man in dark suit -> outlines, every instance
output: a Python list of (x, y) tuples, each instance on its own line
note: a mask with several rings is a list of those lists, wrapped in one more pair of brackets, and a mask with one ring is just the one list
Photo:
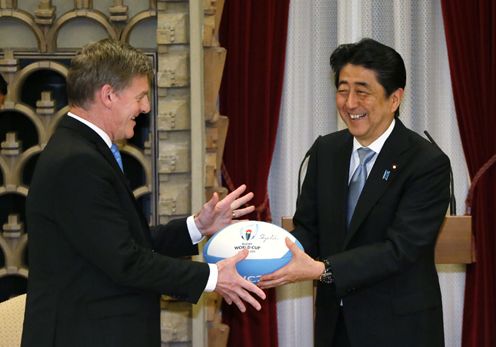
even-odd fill
[(319, 280), (316, 299), (315, 346), (392, 347), (444, 346), (441, 298), (434, 258), (435, 242), (447, 208), (449, 199), (449, 160), (439, 149), (403, 125), (398, 118), (406, 80), (406, 72), (403, 60), (395, 50), (371, 39), (363, 39), (357, 43), (341, 45), (331, 54), (331, 65), (335, 74), (337, 108), (348, 129), (317, 138), (312, 148), (306, 175), (293, 220), (295, 227), (294, 234), (305, 247), (306, 254), (286, 240), (293, 253), (293, 260), (284, 268), (261, 279), (260, 287), (270, 287), (302, 280)]
[(149, 90), (152, 67), (147, 57), (127, 44), (107, 39), (87, 46), (72, 60), (67, 79), (70, 112), (61, 122), (38, 160), (28, 195), (26, 208), (29, 237), (29, 262), (30, 268), (26, 309), (22, 342), (23, 347), (73, 346), (160, 347), (160, 295), (165, 294), (193, 303), (198, 300), (203, 291), (215, 291), (244, 311), (244, 300), (259, 310), (261, 306), (251, 293), (265, 299), (263, 291), (244, 279), (236, 272), (235, 263), (247, 256), (246, 251), (215, 265), (176, 258), (197, 253), (196, 243), (232, 222), (233, 218), (252, 212), (254, 207), (242, 207), (253, 197), (252, 193), (244, 195), (244, 185), (220, 201), (217, 195), (204, 205), (199, 213), (186, 219), (176, 220), (149, 230), (147, 222), (141, 213), (120, 166), (118, 153), (112, 154), (113, 142), (133, 137), (136, 116), (150, 111)]

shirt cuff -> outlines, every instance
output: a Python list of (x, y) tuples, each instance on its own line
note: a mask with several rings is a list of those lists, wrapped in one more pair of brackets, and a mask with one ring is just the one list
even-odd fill
[[(194, 216), (189, 216), (186, 221), (189, 234), (193, 244), (197, 244), (204, 239), (204, 236), (201, 234), (194, 221)], [(216, 288), (218, 277), (218, 269), (216, 264), (208, 264), (210, 271), (209, 277), (206, 286), (204, 290), (206, 292), (213, 292)]]
[(218, 276), (218, 269), (216, 264), (211, 264), (209, 263), (208, 265), (210, 269), (210, 273), (206, 286), (204, 290), (206, 292), (213, 292), (215, 289), (217, 284)]
[(194, 216), (189, 216), (186, 221), (189, 234), (193, 244), (197, 244), (201, 241), (203, 240), (204, 236), (201, 234), (194, 221)]

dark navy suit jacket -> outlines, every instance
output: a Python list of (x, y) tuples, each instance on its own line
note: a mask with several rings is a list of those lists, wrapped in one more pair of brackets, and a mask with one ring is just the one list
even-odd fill
[(406, 127), (397, 118), (395, 126), (380, 152), (365, 184), (349, 226), (346, 225), (346, 213), (349, 169), (353, 138), (347, 129), (317, 139), (312, 149), (307, 171), (294, 218), (295, 234), (310, 255), (329, 259), (335, 278), (335, 285), (319, 284), (317, 289), (315, 339), (315, 346), (331, 346), (339, 305), (342, 300), (344, 316), (351, 344), (355, 347), (400, 346), (424, 347), (444, 345), (441, 298), (434, 258), (435, 243), (448, 206), (449, 198), (449, 159), (439, 149)]
[(65, 116), (38, 160), (28, 195), (26, 208), (28, 233), (29, 265), (28, 292), (22, 343), (23, 347), (73, 346), (160, 347), (160, 294), (166, 294), (190, 302), (196, 302), (204, 289), (209, 275), (208, 265), (174, 258), (197, 253), (197, 248), (192, 243), (184, 219), (175, 221), (151, 231), (139, 208), (126, 180), (105, 142), (91, 129), (75, 119)]

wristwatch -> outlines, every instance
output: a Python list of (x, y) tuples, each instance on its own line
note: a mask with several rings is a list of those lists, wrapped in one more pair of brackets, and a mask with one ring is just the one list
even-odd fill
[(322, 261), (324, 263), (325, 267), (324, 271), (320, 276), (319, 281), (326, 284), (330, 284), (334, 283), (335, 279), (333, 273), (329, 260), (324, 258), (324, 259), (319, 260)]

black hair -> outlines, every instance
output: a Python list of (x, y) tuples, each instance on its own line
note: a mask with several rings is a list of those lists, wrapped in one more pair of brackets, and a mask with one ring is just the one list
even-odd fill
[[(385, 90), (386, 97), (388, 97), (395, 91), (400, 88), (404, 89), (406, 84), (406, 71), (404, 62), (400, 54), (392, 48), (370, 38), (364, 38), (358, 42), (349, 44), (343, 44), (337, 47), (331, 55), (330, 60), (330, 64), (335, 75), (335, 86), (338, 87), (340, 70), (346, 65), (350, 64), (364, 67), (375, 72), (378, 82), (382, 85)], [(395, 117), (399, 117), (399, 107), (395, 113)]]

